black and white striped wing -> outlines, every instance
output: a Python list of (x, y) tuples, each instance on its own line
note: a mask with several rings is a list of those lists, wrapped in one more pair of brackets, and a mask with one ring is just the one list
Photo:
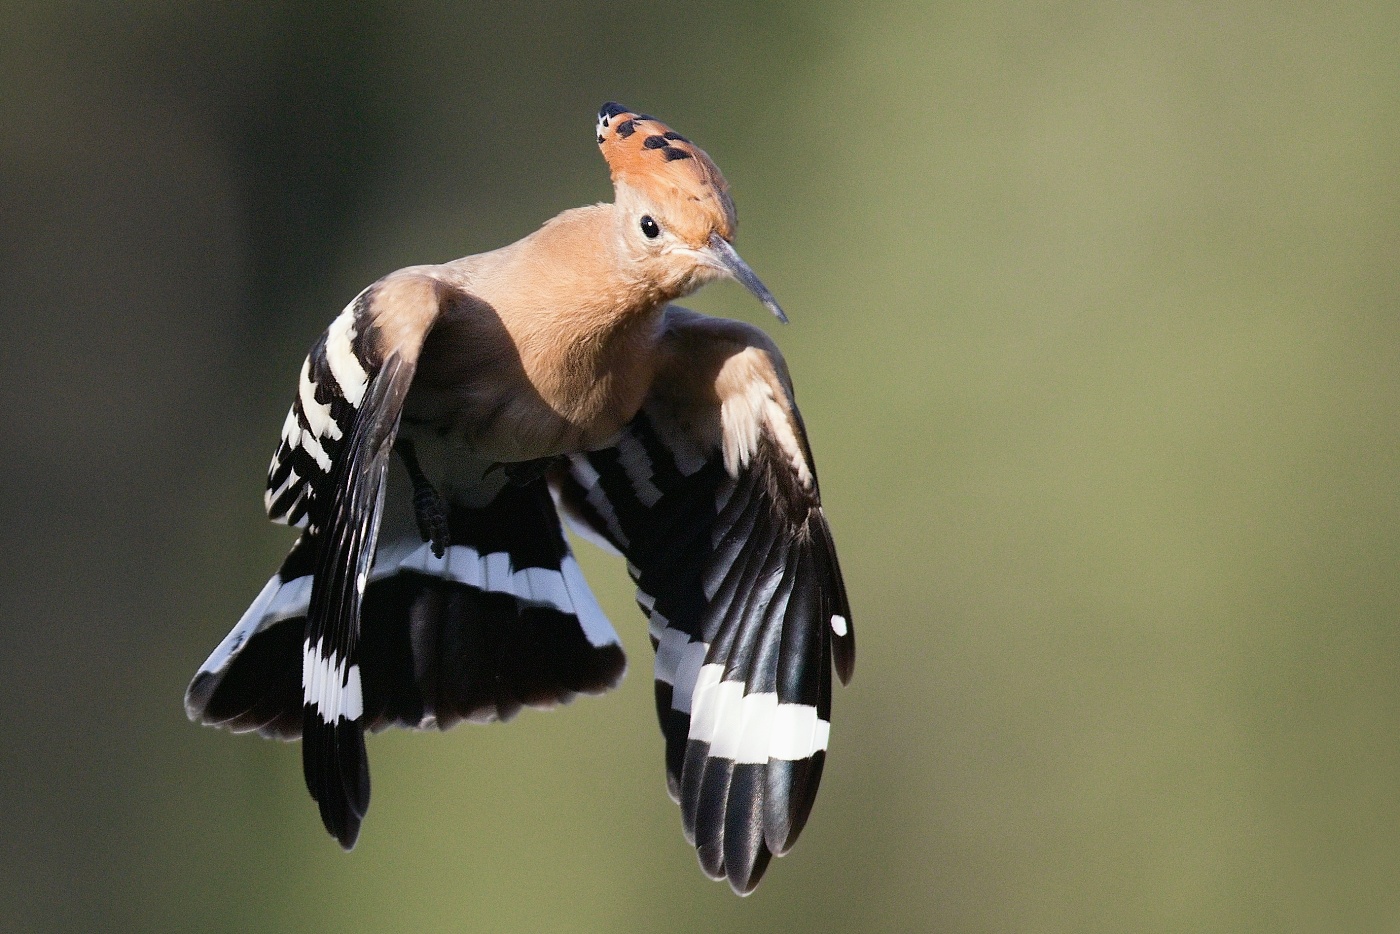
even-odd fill
[(663, 372), (649, 402), (611, 448), (572, 457), (567, 476), (554, 478), (566, 515), (592, 537), (603, 537), (626, 556), (655, 649), (656, 702), (665, 745), (669, 790), (682, 809), (684, 830), (708, 875), (727, 879), (741, 895), (755, 888), (772, 854), (785, 854), (798, 836), (814, 802), (829, 736), (832, 665), (845, 683), (854, 669), (854, 638), (847, 599), (802, 427), (775, 348), (734, 344), (732, 333), (707, 344), (697, 364), (703, 374)]
[(281, 441), (270, 463), (264, 501), (269, 519), (316, 532), (317, 504), (328, 500), (335, 466), (369, 387), (370, 377), (378, 370), (380, 354), (372, 324), (372, 286), (354, 299), (316, 341), (302, 365), (297, 393), (282, 428)]
[(332, 477), (331, 496), (320, 532), (303, 648), (303, 767), (308, 790), (317, 801), (325, 828), (346, 848), (353, 847), (369, 803), (370, 781), (364, 739), (365, 719), (358, 651), (362, 603), (376, 545), (383, 508), (387, 467), (414, 367), (393, 353), (372, 377)]
[(386, 280), (364, 291), (341, 313), (314, 346), (303, 365), (297, 393), (270, 468), (265, 502), (271, 519), (305, 527), (302, 544), (313, 569), (302, 652), (303, 723), (301, 733), (304, 771), (308, 789), (317, 801), (325, 827), (347, 849), (354, 845), (370, 796), (368, 762), (364, 744), (364, 699), (358, 655), (362, 601), (375, 550), (383, 507), (387, 467), (413, 373), (418, 347), (385, 347), (377, 322), (386, 315), (418, 324), (416, 330), (398, 328), (420, 340), (438, 311), (435, 288), (407, 281), (389, 285)]

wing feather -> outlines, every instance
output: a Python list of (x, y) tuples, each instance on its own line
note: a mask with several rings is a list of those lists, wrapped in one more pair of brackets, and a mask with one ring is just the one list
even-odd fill
[(282, 429), (281, 440), (269, 466), (264, 504), (271, 520), (316, 531), (312, 517), (324, 511), (331, 494), (341, 452), (350, 435), (371, 375), (378, 369), (380, 356), (374, 340), (373, 303), (374, 287), (362, 291), (315, 342), (302, 366), (297, 392)]
[[(304, 550), (311, 556), (310, 587), (302, 650), (302, 750), (306, 782), (328, 830), (345, 848), (352, 848), (369, 801), (369, 775), (364, 743), (364, 696), (358, 660), (361, 608), (376, 549), (389, 459), (422, 341), (440, 313), (441, 285), (414, 274), (394, 274), (364, 290), (336, 317), (308, 354), (268, 474), (265, 503), (270, 519), (304, 527)], [(248, 727), (296, 735), (280, 715), (268, 721), (260, 707), (243, 715)]]
[(829, 729), (832, 668), (847, 682), (854, 667), (854, 629), (831, 534), (821, 504), (809, 447), (779, 352), (758, 330), (670, 308), (663, 340), (666, 361), (643, 408), (610, 448), (572, 456), (568, 473), (551, 477), (557, 499), (626, 557), (656, 650), (656, 705), (665, 742), (668, 791), (680, 805), (683, 829), (706, 873), (747, 894), (759, 882), (771, 858), (789, 850), (809, 816), (823, 767)]
[(364, 708), (358, 653), (362, 601), (374, 555), (382, 512), (388, 463), (414, 366), (395, 352), (372, 377), (337, 470), (314, 575), (303, 648), (303, 764), (308, 790), (318, 803), (325, 826), (346, 849), (353, 846), (371, 797), (368, 764), (364, 743)]

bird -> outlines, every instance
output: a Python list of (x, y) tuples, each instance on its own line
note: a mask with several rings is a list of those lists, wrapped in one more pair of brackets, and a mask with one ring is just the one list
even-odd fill
[(666, 784), (703, 871), (743, 895), (753, 892), (773, 856), (788, 853), (811, 814), (829, 743), (832, 672), (848, 684), (856, 661), (851, 610), (788, 368), (774, 341), (758, 326), (699, 314), (671, 303), (714, 280), (736, 279), (783, 323), (786, 313), (733, 246), (738, 218), (726, 179), (705, 151), (657, 119), (610, 101), (598, 111), (595, 138), (610, 171), (614, 201), (565, 210), (516, 243), (446, 263), (397, 269), (360, 292), (313, 343), (266, 478), (268, 518), (301, 530), (280, 568), (194, 676), (185, 695), (186, 713), (196, 723), (301, 742), (304, 777), (326, 829), (346, 851), (354, 847), (371, 798), (365, 733), (391, 727), (445, 730), (458, 723), (508, 721), (525, 706), (548, 708), (617, 686), (627, 666), (620, 639), (584, 579), (563, 529), (624, 558), (654, 649), (655, 704), (665, 747)]

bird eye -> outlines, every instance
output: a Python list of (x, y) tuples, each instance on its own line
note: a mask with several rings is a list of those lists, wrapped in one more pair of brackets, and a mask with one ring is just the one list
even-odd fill
[(643, 233), (647, 238), (653, 239), (660, 235), (660, 228), (656, 221), (649, 215), (644, 215), (640, 220), (640, 226)]

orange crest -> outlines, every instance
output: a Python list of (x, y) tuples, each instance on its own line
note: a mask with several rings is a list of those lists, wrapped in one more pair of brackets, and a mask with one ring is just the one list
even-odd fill
[(600, 107), (597, 125), (597, 141), (610, 169), (614, 187), (629, 186), (666, 211), (668, 218), (688, 238), (703, 243), (713, 231), (728, 241), (733, 238), (737, 225), (737, 218), (727, 183), (717, 167), (703, 150), (655, 118), (633, 112), (614, 101)]

